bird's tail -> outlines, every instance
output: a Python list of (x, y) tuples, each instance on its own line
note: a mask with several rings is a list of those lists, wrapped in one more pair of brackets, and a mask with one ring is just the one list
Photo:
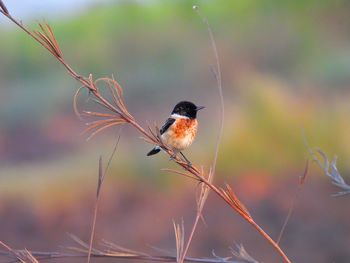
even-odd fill
[(159, 146), (155, 146), (157, 147), (154, 147), (151, 151), (147, 153), (147, 156), (149, 156), (159, 153), (161, 149)]

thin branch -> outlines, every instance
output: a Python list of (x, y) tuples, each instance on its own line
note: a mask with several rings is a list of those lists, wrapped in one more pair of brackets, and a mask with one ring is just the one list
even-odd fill
[(296, 203), (300, 195), (300, 193), (305, 182), (309, 167), (309, 160), (307, 160), (304, 170), (303, 174), (300, 177), (299, 175), (298, 185), (296, 191), (292, 200), (286, 217), (280, 232), (276, 241), (279, 244), (284, 233), (285, 229), (294, 210), (295, 206)]
[(220, 127), (216, 142), (214, 158), (212, 168), (215, 174), (217, 160), (218, 158), (219, 148), (224, 129), (224, 117), (225, 119), (224, 101), (222, 83), (221, 69), (219, 57), (215, 40), (212, 30), (207, 18), (201, 13), (199, 7), (195, 5), (193, 8), (201, 18), (204, 23), (205, 23), (210, 39), (211, 44), (215, 58), (216, 67), (214, 71), (214, 76), (217, 82), (217, 87), (219, 95), (220, 101)]
[(249, 263), (259, 263), (258, 261), (248, 254), (248, 252), (247, 252), (242, 244), (238, 245), (236, 245), (237, 250), (231, 248), (231, 253), (237, 258), (244, 261), (244, 262)]
[[(162, 250), (162, 255), (152, 255), (145, 253), (122, 247), (108, 241), (103, 240), (102, 243), (103, 249), (97, 249), (93, 248), (91, 251), (91, 257), (99, 258), (122, 259), (130, 259), (149, 262), (177, 262), (177, 256), (174, 256), (170, 253)], [(15, 256), (24, 253), (29, 253), (34, 259), (34, 257), (40, 260), (56, 259), (71, 258), (85, 258), (89, 250), (89, 245), (74, 235), (69, 234), (70, 237), (81, 247), (70, 247), (69, 250), (74, 251), (69, 253), (65, 252), (46, 252), (22, 250), (12, 250), (8, 252), (2, 251), (0, 249), (0, 256), (8, 257), (10, 260), (6, 263), (18, 262), (22, 262)], [(252, 262), (257, 263), (257, 261), (247, 261), (248, 258), (253, 259), (245, 250), (243, 246), (237, 246), (237, 251), (231, 248), (230, 248), (232, 255), (238, 258), (238, 261), (232, 259), (232, 256), (228, 257), (219, 257), (213, 251), (213, 258), (202, 258), (186, 257), (183, 262), (202, 263), (243, 263)], [(183, 232), (182, 226), (174, 224), (180, 229), (178, 231)], [(38, 261), (32, 262), (37, 263)]]
[(5, 14), (9, 15), (8, 9), (6, 7), (2, 0), (0, 0), (0, 9), (1, 7), (0, 11), (5, 15)]
[[(309, 153), (312, 158), (318, 165), (323, 171), (323, 172), (327, 177), (331, 179), (332, 184), (336, 186), (341, 189), (343, 190), (339, 192), (332, 195), (332, 196), (337, 197), (346, 195), (350, 194), (350, 185), (346, 183), (344, 179), (339, 172), (337, 168), (337, 156), (333, 157), (332, 161), (329, 161), (329, 159), (325, 153), (320, 149), (316, 149), (314, 150), (310, 148), (306, 140), (305, 135), (304, 138), (304, 143)], [(321, 156), (321, 160), (317, 155), (317, 152)]]
[(164, 168), (160, 170), (163, 171), (176, 174), (184, 176), (194, 180), (199, 181), (199, 179), (198, 178), (193, 176), (189, 174), (178, 170), (166, 168)]
[(100, 198), (100, 194), (102, 185), (103, 183), (109, 167), (114, 155), (115, 155), (118, 145), (119, 145), (121, 130), (120, 130), (117, 137), (115, 145), (112, 152), (110, 156), (105, 170), (103, 170), (102, 157), (100, 156), (99, 160), (98, 179), (96, 195), (94, 210), (93, 220), (91, 230), (89, 247), (87, 259), (87, 262), (90, 263), (91, 254), (92, 250), (93, 242), (95, 231), (96, 222), (97, 218), (98, 206)]
[[(118, 262), (122, 262), (119, 260), (126, 259), (145, 262), (176, 262), (176, 256), (171, 256), (151, 255), (147, 256), (135, 254), (122, 253), (112, 252), (106, 252), (98, 253), (92, 252), (91, 257), (96, 258), (114, 259)], [(71, 259), (78, 258), (86, 258), (86, 253), (82, 251), (80, 252), (65, 253), (55, 252), (36, 252), (30, 251), (30, 253), (40, 260), (60, 259), (67, 258)], [(242, 261), (231, 260), (231, 257), (223, 258), (216, 257), (214, 258), (204, 258), (186, 257), (184, 262), (195, 263), (247, 263)], [(0, 250), (0, 255), (6, 256), (13, 259), (5, 263), (11, 263), (20, 262), (16, 259), (14, 259), (7, 253), (2, 253)]]
[(16, 257), (19, 262), (21, 262), (25, 263), (25, 261), (20, 257), (18, 252), (17, 251), (12, 249), (11, 247), (4, 243), (5, 242), (0, 241), (0, 245), (7, 249), (10, 253)]
[[(220, 128), (216, 140), (215, 150), (211, 170), (208, 177), (210, 183), (212, 183), (216, 169), (217, 159), (218, 159), (219, 149), (222, 138), (224, 127), (224, 120), (225, 116), (224, 111), (224, 102), (222, 85), (222, 81), (220, 63), (216, 44), (214, 36), (210, 25), (207, 19), (200, 11), (198, 6), (193, 6), (193, 8), (201, 18), (205, 25), (206, 25), (214, 55), (215, 59), (216, 67), (214, 76), (216, 80), (217, 84), (217, 89), (219, 94), (220, 102), (220, 117), (219, 122)], [(187, 241), (185, 249), (181, 258), (180, 263), (182, 263), (187, 253), (193, 238), (194, 234), (199, 222), (199, 220), (202, 216), (202, 212), (209, 193), (210, 188), (203, 184), (201, 186), (201, 192), (197, 208), (197, 214), (194, 222), (192, 227), (190, 235)]]
[(113, 121), (115, 122), (111, 122), (106, 124), (99, 128), (90, 135), (87, 139), (87, 141), (94, 137), (95, 135), (105, 129), (109, 128), (113, 126), (119, 125), (121, 123), (117, 121)]
[(13, 249), (8, 245), (1, 241), (0, 242), (0, 246), (2, 246), (7, 250), (9, 251), (9, 254), (6, 255), (11, 256), (12, 256), (15, 258), (16, 262), (26, 263), (27, 262), (35, 263), (39, 263), (35, 257), (33, 256), (31, 252), (26, 249), (21, 250), (17, 250)]
[(184, 227), (184, 221), (182, 220), (180, 224), (173, 222), (174, 229), (176, 242), (176, 261), (179, 263), (183, 261), (182, 256), (183, 256), (184, 248), (185, 243), (184, 245), (185, 239), (184, 241), (185, 236)]
[(30, 262), (35, 263), (39, 263), (39, 261), (26, 249), (24, 249), (22, 253), (24, 254), (22, 255), (26, 255), (25, 256), (29, 261)]
[[(186, 243), (186, 246), (183, 252), (180, 262), (184, 262), (184, 260), (189, 249), (191, 242), (193, 239), (195, 231), (201, 218), (203, 218), (202, 212), (206, 201), (209, 194), (210, 189), (206, 184), (202, 183), (200, 183), (200, 191), (199, 196), (197, 202), (197, 210), (196, 217), (193, 224), (190, 234)], [(210, 169), (208, 177), (208, 182), (212, 183), (214, 175), (214, 173), (212, 169)]]

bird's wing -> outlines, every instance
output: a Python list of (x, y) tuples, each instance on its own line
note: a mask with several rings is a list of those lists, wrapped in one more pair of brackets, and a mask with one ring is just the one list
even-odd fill
[(175, 119), (173, 118), (168, 118), (164, 124), (161, 128), (160, 130), (160, 134), (162, 134), (167, 131), (170, 126), (175, 122)]

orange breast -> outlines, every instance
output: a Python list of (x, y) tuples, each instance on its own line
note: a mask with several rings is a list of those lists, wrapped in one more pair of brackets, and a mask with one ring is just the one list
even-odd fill
[(163, 142), (176, 151), (181, 151), (185, 149), (191, 145), (196, 135), (197, 131), (198, 124), (197, 120), (189, 119), (177, 119), (174, 124), (170, 127), (168, 131), (162, 135), (162, 138)]
[(175, 137), (179, 139), (188, 137), (189, 136), (194, 138), (196, 134), (198, 125), (197, 120), (185, 119), (179, 119), (175, 122), (174, 129)]

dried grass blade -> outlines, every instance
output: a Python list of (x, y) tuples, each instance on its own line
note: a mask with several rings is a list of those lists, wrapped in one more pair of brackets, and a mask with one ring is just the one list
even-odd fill
[(87, 111), (83, 111), (83, 114), (88, 116), (101, 117), (108, 117), (115, 118), (116, 116), (116, 115), (104, 113), (96, 112)]
[(150, 143), (150, 144), (159, 145), (157, 146), (162, 146), (160, 141), (159, 141), (158, 137), (156, 137), (154, 133), (153, 134), (151, 130), (149, 134), (147, 137), (148, 138), (144, 138), (145, 140), (146, 141)]
[(85, 88), (85, 86), (81, 86), (75, 93), (73, 99), (73, 107), (75, 115), (80, 119), (78, 120), (82, 120), (81, 115), (78, 108), (77, 101), (80, 94), (83, 88)]
[(125, 104), (124, 103), (122, 98), (119, 98), (117, 104), (120, 109), (124, 114), (125, 115), (129, 118), (133, 120), (134, 120), (134, 118), (128, 110)]
[(147, 127), (151, 135), (158, 141), (159, 139), (156, 132), (152, 129), (150, 125), (147, 126)]
[(68, 233), (68, 236), (74, 241), (82, 247), (86, 249), (89, 249), (89, 245), (76, 236), (72, 234)]
[(92, 101), (106, 109), (110, 111), (115, 112), (118, 114), (122, 116), (122, 115), (121, 111), (114, 107), (108, 105), (96, 99), (92, 99)]
[(157, 126), (155, 126), (155, 130), (156, 136), (155, 136), (157, 139), (160, 145), (161, 146), (168, 149), (168, 147), (163, 143), (160, 132), (160, 128)]
[(87, 262), (90, 263), (92, 248), (93, 250), (93, 242), (95, 233), (95, 229), (97, 217), (98, 206), (99, 200), (99, 196), (100, 192), (104, 177), (103, 166), (102, 160), (102, 156), (101, 155), (99, 159), (98, 174), (98, 181), (97, 186), (95, 203), (94, 208), (93, 218), (90, 236), (89, 248), (88, 253), (88, 257)]
[(113, 253), (121, 253), (121, 252), (127, 255), (132, 256), (141, 256), (150, 257), (150, 255), (146, 253), (140, 252), (120, 246), (108, 241), (104, 240), (101, 241), (103, 241), (103, 245), (109, 249), (114, 251), (110, 251)]
[[(199, 196), (197, 200), (197, 213), (190, 233), (182, 254), (180, 261), (182, 263), (184, 262), (186, 255), (189, 249), (191, 243), (193, 239), (195, 232), (201, 218), (205, 224), (205, 221), (202, 212), (207, 198), (210, 190), (209, 186), (202, 181), (201, 178), (196, 178), (200, 183), (200, 191)], [(210, 185), (212, 183), (213, 175), (213, 171), (214, 170), (210, 169), (209, 174), (207, 180)], [(201, 174), (204, 175), (204, 170), (202, 166), (201, 169)]]
[(303, 173), (301, 176), (299, 176), (297, 188), (293, 198), (292, 198), (288, 212), (281, 229), (277, 239), (275, 243), (279, 244), (284, 233), (285, 229), (294, 210), (296, 202), (297, 202), (299, 196), (303, 185), (304, 185), (308, 171), (309, 165), (309, 160), (307, 160)]
[(122, 100), (123, 93), (123, 89), (122, 88), (119, 84), (114, 78), (108, 78), (106, 77), (98, 79), (107, 83), (112, 86), (113, 86), (116, 96), (117, 100)]
[(135, 119), (134, 118), (130, 112), (128, 110), (126, 106), (122, 97), (123, 95), (123, 90), (119, 83), (115, 80), (113, 79), (115, 78), (111, 79), (108, 78), (108, 81), (111, 82), (112, 82), (114, 89), (116, 93), (116, 97), (117, 103), (116, 103), (119, 107), (124, 113), (126, 115), (131, 119)]
[(8, 15), (9, 15), (9, 12), (2, 0), (0, 0), (0, 6), (4, 13)]
[(184, 244), (184, 224), (183, 219), (181, 223), (182, 224), (176, 224), (173, 220), (174, 229), (175, 233), (176, 245), (176, 250), (177, 254), (176, 259), (177, 257), (177, 262), (180, 262), (181, 259), (183, 254)]
[[(85, 255), (83, 256), (85, 257), (87, 256), (89, 251), (88, 248), (83, 248), (75, 247), (67, 246), (69, 247), (64, 247), (69, 250), (78, 252)], [(92, 248), (91, 255), (97, 256), (97, 255), (99, 256), (103, 256), (105, 253), (97, 249)]]
[(55, 48), (54, 44), (50, 41), (52, 40), (50, 39), (42, 25), (39, 22), (39, 25), (41, 28), (43, 32), (38, 31), (34, 31), (34, 32), (42, 41), (46, 43), (47, 48), (49, 49), (51, 53), (55, 55), (55, 57), (60, 58), (61, 58), (60, 55)]
[(98, 180), (96, 196), (98, 199), (100, 191), (102, 183), (103, 183), (104, 175), (103, 168), (102, 157), (101, 155), (99, 159), (98, 176)]
[(113, 122), (115, 123), (122, 124), (120, 123), (125, 123), (125, 121), (124, 120), (120, 121), (118, 120), (120, 119), (109, 119), (107, 120), (101, 120), (93, 122), (88, 124), (89, 126), (80, 134), (82, 135), (88, 132), (89, 132), (94, 129), (98, 128), (100, 126), (108, 124)]
[[(206, 184), (202, 183), (201, 186), (199, 197), (197, 203), (197, 212), (201, 214), (208, 196), (210, 191), (210, 189)], [(207, 180), (208, 180), (209, 183), (212, 183), (214, 175), (214, 173), (212, 169), (210, 169)], [(203, 172), (202, 173), (203, 175)]]
[(49, 24), (45, 23), (45, 25), (49, 33), (50, 39), (56, 51), (60, 58), (64, 57), (63, 56), (63, 54), (60, 48), (56, 38), (54, 34), (52, 29)]
[(299, 186), (303, 185), (305, 182), (309, 169), (309, 160), (307, 160), (306, 163), (303, 174), (299, 177)]
[(114, 90), (112, 86), (109, 81), (108, 83), (107, 81), (107, 86), (112, 96), (113, 101), (116, 106), (119, 107), (118, 103), (118, 99), (115, 93), (115, 88)]
[(101, 120), (100, 118), (100, 120), (92, 121), (88, 123), (85, 124), (88, 126), (93, 126), (97, 124), (98, 125), (99, 123), (108, 122), (106, 123), (111, 122), (120, 122), (124, 123), (126, 122), (122, 119), (116, 118), (108, 118), (110, 119), (105, 119)]
[(121, 99), (122, 95), (123, 97), (123, 90), (120, 84), (113, 78), (110, 80), (112, 80), (117, 93)]
[[(320, 159), (316, 154), (309, 146), (304, 136), (304, 142), (312, 158), (319, 166), (323, 171), (324, 174), (331, 179), (332, 184), (342, 189), (343, 191), (331, 195), (335, 197), (342, 196), (350, 194), (350, 185), (347, 184), (344, 179), (339, 172), (337, 168), (337, 158), (335, 155), (332, 160), (331, 163), (327, 156), (321, 149), (317, 149), (315, 150), (321, 157)], [(322, 157), (322, 162), (321, 160)]]
[(134, 118), (128, 110), (122, 99), (119, 100), (121, 108), (125, 115), (127, 115), (130, 119), (134, 120)]
[[(215, 150), (211, 171), (210, 171), (208, 179), (212, 180), (212, 178), (215, 172), (218, 157), (219, 149), (220, 144), (223, 132), (224, 124), (224, 101), (223, 97), (221, 75), (220, 64), (216, 45), (214, 37), (209, 23), (206, 17), (202, 15), (197, 6), (194, 6), (194, 9), (202, 19), (206, 25), (215, 58), (217, 75), (215, 73), (215, 78), (217, 82), (217, 86), (220, 98), (220, 126), (218, 134), (216, 139)], [(197, 202), (197, 215), (193, 226), (185, 249), (182, 257), (180, 262), (183, 262), (188, 250), (196, 228), (200, 218), (202, 217), (202, 211), (204, 207), (207, 197), (209, 193), (210, 189), (206, 184), (202, 184), (201, 189), (200, 196)], [(197, 169), (193, 168), (195, 172), (199, 172)], [(201, 173), (202, 176), (205, 173)]]
[(51, 28), (48, 23), (44, 23), (44, 25), (40, 23), (39, 24), (39, 25), (41, 29), (43, 34), (48, 41), (50, 45), (51, 46), (53, 51), (54, 51), (58, 58), (62, 58), (63, 55), (60, 49), (57, 41)]
[(177, 174), (190, 178), (195, 180), (200, 181), (198, 178), (184, 172), (178, 170), (166, 168), (164, 168), (160, 170), (163, 171)]
[(49, 52), (55, 56), (55, 54), (52, 50), (50, 46), (45, 39), (45, 36), (43, 40), (42, 32), (41, 34), (39, 31), (33, 31), (33, 33), (39, 43), (45, 47)]
[(23, 263), (27, 263), (25, 261), (17, 251), (13, 249), (9, 246), (3, 242), (1, 241), (0, 240), (0, 245), (7, 249), (16, 259), (17, 257), (17, 260)]
[(26, 249), (23, 251), (23, 252), (26, 258), (30, 260), (30, 262), (35, 263), (39, 263), (39, 261), (33, 256), (31, 252)]
[(106, 78), (101, 79), (104, 80), (107, 84), (107, 86), (112, 96), (113, 101), (120, 111), (124, 113), (124, 115), (130, 119), (134, 119), (134, 117), (130, 114), (125, 105), (121, 96), (121, 94), (119, 94), (117, 89), (112, 87), (112, 85), (117, 85), (115, 81), (111, 81), (113, 80)]
[(74, 247), (68, 246), (69, 247), (65, 247), (66, 249), (77, 252), (85, 255), (84, 256), (85, 258), (85, 256), (88, 252), (88, 250), (83, 248)]
[(92, 78), (92, 74), (88, 74), (90, 75), (86, 78), (84, 76), (83, 81), (84, 79), (83, 85), (84, 85), (88, 88), (90, 92), (94, 94), (94, 95), (99, 94), (99, 92), (96, 88), (96, 86), (95, 86)]
[(248, 210), (238, 198), (232, 189), (228, 184), (225, 184), (226, 188), (227, 189), (222, 189), (221, 187), (221, 192), (223, 193), (226, 198), (227, 202), (231, 204), (231, 206), (241, 213), (249, 218), (252, 218)]
[(43, 34), (45, 35), (48, 40), (49, 38), (48, 32), (47, 34), (45, 27), (44, 29), (44, 27), (41, 23), (38, 23), (39, 27), (40, 27)]
[(97, 134), (105, 129), (107, 129), (108, 128), (116, 125), (120, 125), (122, 123), (118, 123), (114, 122), (113, 123), (107, 124), (93, 132), (87, 139), (87, 141), (88, 141), (92, 138)]
[(157, 143), (149, 138), (140, 136), (139, 138), (143, 140), (147, 143), (151, 144), (156, 145)]
[(237, 249), (237, 252), (235, 249), (231, 248), (230, 249), (232, 254), (237, 258), (244, 261), (244, 262), (249, 263), (260, 263), (251, 256), (247, 252), (242, 244), (238, 245), (236, 245)]
[(104, 122), (106, 121), (102, 120), (100, 121), (98, 122), (100, 123), (96, 123), (89, 126), (87, 128), (82, 131), (80, 135), (86, 134), (87, 133), (107, 123), (110, 123), (108, 122)]

